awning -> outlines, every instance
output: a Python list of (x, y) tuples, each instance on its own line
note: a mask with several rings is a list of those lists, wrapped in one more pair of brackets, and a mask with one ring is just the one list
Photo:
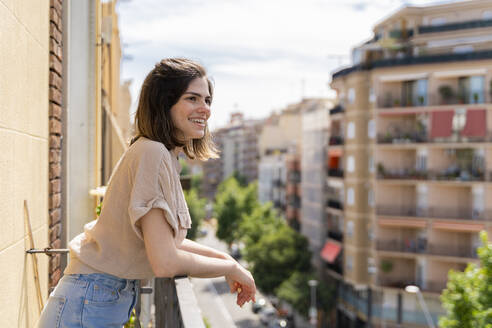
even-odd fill
[(341, 250), (341, 246), (338, 244), (334, 242), (327, 241), (324, 246), (320, 254), (323, 259), (329, 263), (333, 263), (339, 254)]
[(382, 218), (378, 219), (378, 223), (380, 226), (395, 227), (400, 227), (419, 228), (425, 228), (426, 226), (426, 220), (416, 219), (380, 219)]
[(452, 231), (471, 232), (478, 232), (485, 229), (485, 225), (483, 224), (468, 223), (452, 222), (434, 221), (432, 226), (436, 229)]
[(451, 136), (452, 132), (452, 125), (454, 114), (454, 110), (448, 110), (444, 111), (440, 111), (432, 112), (431, 123), (431, 138), (442, 137), (447, 137)]
[(331, 157), (338, 157), (342, 156), (342, 150), (340, 149), (332, 149), (328, 148), (328, 156)]
[(467, 110), (466, 115), (466, 122), (464, 127), (461, 133), (462, 136), (473, 137), (486, 137), (486, 112), (483, 108), (478, 110)]

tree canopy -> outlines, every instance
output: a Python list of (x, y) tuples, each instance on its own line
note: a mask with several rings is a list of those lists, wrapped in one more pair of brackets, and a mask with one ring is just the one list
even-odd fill
[(482, 241), (482, 245), (478, 250), (478, 254), (480, 261), (480, 265), (469, 264), (464, 272), (449, 270), (447, 288), (442, 292), (441, 299), (443, 306), (447, 312), (446, 316), (440, 318), (439, 326), (445, 328), (492, 328), (492, 246), (489, 242), (486, 232), (482, 231), (480, 235)]

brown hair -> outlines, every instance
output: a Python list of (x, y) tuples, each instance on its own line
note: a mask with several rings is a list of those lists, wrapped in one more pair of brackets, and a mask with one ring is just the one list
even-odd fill
[(140, 136), (163, 143), (169, 151), (177, 147), (182, 147), (186, 155), (192, 159), (197, 158), (201, 160), (205, 160), (218, 157), (218, 153), (207, 126), (205, 128), (205, 133), (203, 137), (199, 139), (192, 139), (185, 143), (178, 138), (178, 131), (172, 122), (170, 110), (173, 105), (175, 105), (193, 80), (197, 78), (207, 78), (208, 86), (210, 95), (213, 96), (213, 86), (210, 80), (206, 76), (206, 71), (201, 65), (191, 60), (183, 58), (170, 58), (164, 59), (157, 63), (144, 80), (141, 90), (135, 119), (136, 131), (136, 136), (132, 139), (131, 144), (137, 140)]

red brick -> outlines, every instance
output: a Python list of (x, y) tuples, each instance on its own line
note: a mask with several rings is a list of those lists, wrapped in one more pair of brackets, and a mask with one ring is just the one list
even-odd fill
[(62, 119), (62, 114), (61, 116), (62, 110), (61, 106), (55, 103), (50, 103), (49, 106), (49, 116), (52, 117), (56, 118), (60, 120)]
[(54, 8), (57, 12), (57, 13), (61, 13), (62, 11), (62, 3), (61, 5), (60, 1), (56, 0), (50, 0), (50, 7)]
[(59, 239), (55, 240), (54, 242), (50, 242), (50, 247), (53, 248), (57, 249), (61, 248), (61, 240)]
[(55, 72), (59, 75), (61, 76), (62, 72), (62, 67), (61, 60), (55, 56), (54, 55), (50, 55), (49, 58), (50, 70), (54, 71)]
[[(56, 24), (58, 24), (59, 14), (57, 10), (53, 7), (51, 8), (50, 9), (50, 21), (51, 21)], [(60, 27), (62, 26), (58, 26), (56, 27)]]
[(49, 196), (49, 207), (50, 211), (52, 209), (59, 208), (61, 205), (61, 195), (59, 192), (58, 194), (54, 194)]
[[(62, 59), (62, 54), (61, 39), (58, 43), (53, 37), (50, 37), (50, 44), (49, 42), (50, 53), (54, 55), (61, 61)], [(61, 71), (60, 72), (61, 74)]]
[(59, 268), (60, 268), (60, 264), (61, 260), (60, 254), (52, 254), (54, 255), (50, 255), (50, 261), (49, 259), (50, 267), (50, 272), (52, 272)]
[(53, 225), (58, 223), (61, 222), (61, 210), (60, 208), (56, 208), (50, 212), (50, 225)]
[(59, 268), (56, 269), (50, 273), (50, 279), (49, 283), (50, 287), (52, 287), (56, 286), (61, 277), (61, 269)]
[(60, 163), (61, 161), (61, 151), (56, 149), (50, 149), (49, 154), (49, 163)]
[(59, 223), (57, 223), (49, 229), (49, 233), (50, 243), (51, 243), (55, 242), (58, 239), (60, 239), (61, 231), (61, 224)]
[(62, 34), (61, 32), (55, 24), (54, 22), (50, 22), (50, 37), (54, 39), (58, 44), (61, 44), (62, 42)]
[(50, 71), (49, 74), (49, 85), (55, 87), (59, 90), (62, 90), (62, 78), (56, 73), (52, 71)]
[(61, 134), (62, 128), (61, 130), (62, 125), (60, 121), (54, 118), (50, 118), (49, 121), (49, 132), (52, 134), (56, 134), (60, 135)]
[(50, 180), (50, 190), (49, 192), (50, 194), (59, 193), (61, 192), (61, 180), (59, 179), (52, 179), (54, 180)]
[(49, 179), (53, 179), (61, 176), (61, 165), (58, 163), (52, 163), (54, 164), (50, 164), (49, 171)]
[(49, 100), (58, 104), (61, 105), (62, 101), (62, 95), (61, 91), (52, 87), (50, 87), (49, 90)]
[(61, 145), (61, 137), (59, 136), (54, 135), (50, 135), (49, 144), (50, 149), (60, 149)]

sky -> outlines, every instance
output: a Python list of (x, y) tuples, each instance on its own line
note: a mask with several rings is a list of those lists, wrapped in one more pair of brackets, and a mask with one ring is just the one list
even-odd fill
[(215, 85), (215, 89), (209, 125), (212, 130), (228, 123), (231, 112), (240, 111), (248, 118), (265, 118), (273, 111), (279, 112), (289, 104), (298, 102), (304, 97), (334, 97), (335, 93), (329, 88), (331, 73), (351, 63), (351, 49), (371, 38), (373, 26), (405, 5), (422, 5), (453, 2), (449, 1), (359, 0), (120, 0), (118, 4), (119, 26), (124, 57), (121, 70), (123, 80), (131, 79), (132, 108), (129, 112), (134, 113), (142, 81), (155, 64), (165, 57), (185, 57), (196, 60), (205, 66)]

